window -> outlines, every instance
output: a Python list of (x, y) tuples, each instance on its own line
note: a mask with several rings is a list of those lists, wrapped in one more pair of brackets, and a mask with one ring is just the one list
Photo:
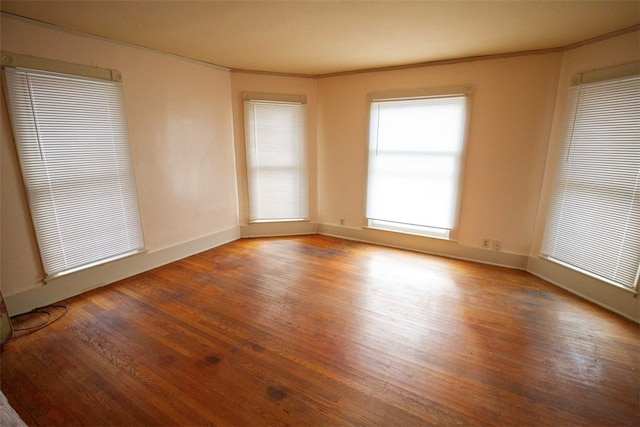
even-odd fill
[(580, 84), (571, 87), (569, 97), (569, 111), (566, 136), (548, 219), (542, 251), (544, 257), (621, 287), (632, 290), (637, 288), (640, 259), (640, 75)]
[(449, 239), (456, 225), (461, 185), (461, 173), (466, 134), (467, 112), (467, 88), (457, 93), (409, 99), (375, 99), (371, 102), (367, 200), (366, 213), (370, 227)]
[(250, 222), (299, 220), (308, 219), (308, 196), (306, 122), (306, 105), (299, 101), (278, 101), (259, 99), (247, 99), (244, 104), (245, 116), (245, 133), (247, 156)]
[(6, 93), (21, 169), (45, 272), (48, 279), (140, 251), (144, 245), (138, 209), (136, 190), (128, 143), (121, 83), (60, 73), (15, 67), (5, 67)]

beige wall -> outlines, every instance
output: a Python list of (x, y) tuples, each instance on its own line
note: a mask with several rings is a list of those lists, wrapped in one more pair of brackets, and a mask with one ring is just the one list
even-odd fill
[[(567, 89), (572, 74), (639, 59), (638, 32), (564, 52), (496, 59), (322, 78), (318, 79), (229, 72), (219, 68), (2, 16), (1, 24), (2, 50), (120, 70), (124, 77), (126, 108), (148, 253), (42, 285), (42, 273), (4, 103), (0, 101), (2, 118), (1, 139), (1, 288), (11, 312), (23, 311), (95, 287), (239, 237), (239, 227), (248, 225), (248, 206), (242, 102), (242, 92), (306, 94), (309, 106), (310, 224), (318, 228), (289, 224), (259, 227), (242, 235), (318, 232), (527, 269), (630, 318), (640, 319), (639, 301), (630, 293), (599, 283), (588, 283), (582, 275), (556, 268), (537, 258), (548, 202), (549, 186), (562, 133)], [(469, 84), (474, 86), (458, 239), (453, 242), (364, 229), (365, 214), (368, 112), (367, 95), (372, 92)], [(500, 239), (503, 245), (501, 253), (480, 249), (481, 238)]]
[(336, 225), (344, 217), (347, 228), (364, 226), (367, 154), (368, 110), (367, 96), (370, 92), (400, 89), (423, 88), (470, 84), (474, 86), (459, 225), (458, 244), (462, 246), (480, 248), (482, 238), (501, 239), (503, 252), (524, 255), (529, 254), (540, 187), (542, 181), (547, 144), (555, 100), (557, 78), (561, 63), (561, 54), (544, 54), (400, 70), (324, 78), (319, 81), (319, 208), (319, 223)]
[[(236, 180), (231, 101), (231, 81), (229, 71), (191, 61), (65, 31), (3, 15), (1, 21), (2, 49), (6, 51), (92, 66), (117, 69), (123, 74), (125, 104), (145, 238), (150, 254), (236, 229), (238, 224)], [(2, 267), (0, 288), (6, 297), (42, 286), (43, 273), (33, 234), (4, 101), (2, 96), (2, 184), (1, 219)], [(84, 290), (105, 283), (105, 277), (85, 277)], [(59, 278), (43, 287), (64, 289), (73, 278)]]

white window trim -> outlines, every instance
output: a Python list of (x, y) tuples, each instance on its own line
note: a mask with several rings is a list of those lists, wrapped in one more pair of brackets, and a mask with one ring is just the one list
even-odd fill
[(122, 78), (121, 74), (118, 70), (95, 67), (49, 59), (23, 55), (1, 51), (0, 56), (2, 66), (11, 67), (32, 69), (79, 76), (97, 79), (117, 82), (121, 82)]

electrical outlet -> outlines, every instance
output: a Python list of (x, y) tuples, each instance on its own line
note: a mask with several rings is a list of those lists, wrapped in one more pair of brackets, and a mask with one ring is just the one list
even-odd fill
[(491, 243), (490, 239), (484, 238), (481, 241), (481, 247), (484, 249), (490, 249), (491, 246), (490, 241)]
[(494, 240), (493, 243), (493, 247), (494, 251), (501, 251), (502, 245), (502, 244), (501, 240)]

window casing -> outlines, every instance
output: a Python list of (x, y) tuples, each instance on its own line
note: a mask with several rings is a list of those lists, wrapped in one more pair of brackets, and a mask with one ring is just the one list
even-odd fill
[(566, 137), (556, 179), (541, 253), (543, 257), (625, 289), (637, 290), (640, 261), (640, 75), (633, 75), (620, 78), (575, 85), (570, 88)]
[(366, 214), (369, 227), (386, 230), (454, 240), (462, 181), (462, 168), (466, 141), (468, 110), (468, 88), (462, 91), (408, 99), (374, 99), (371, 104)]
[(124, 109), (122, 86), (120, 82), (20, 67), (4, 68), (5, 90), (24, 182), (44, 269), (48, 279), (139, 252), (144, 246), (135, 182), (129, 147)]
[(245, 121), (245, 134), (249, 199), (250, 222), (265, 222), (305, 220), (309, 217), (308, 200), (307, 134), (306, 129), (306, 104), (298, 101), (259, 99), (246, 99), (244, 103)]

